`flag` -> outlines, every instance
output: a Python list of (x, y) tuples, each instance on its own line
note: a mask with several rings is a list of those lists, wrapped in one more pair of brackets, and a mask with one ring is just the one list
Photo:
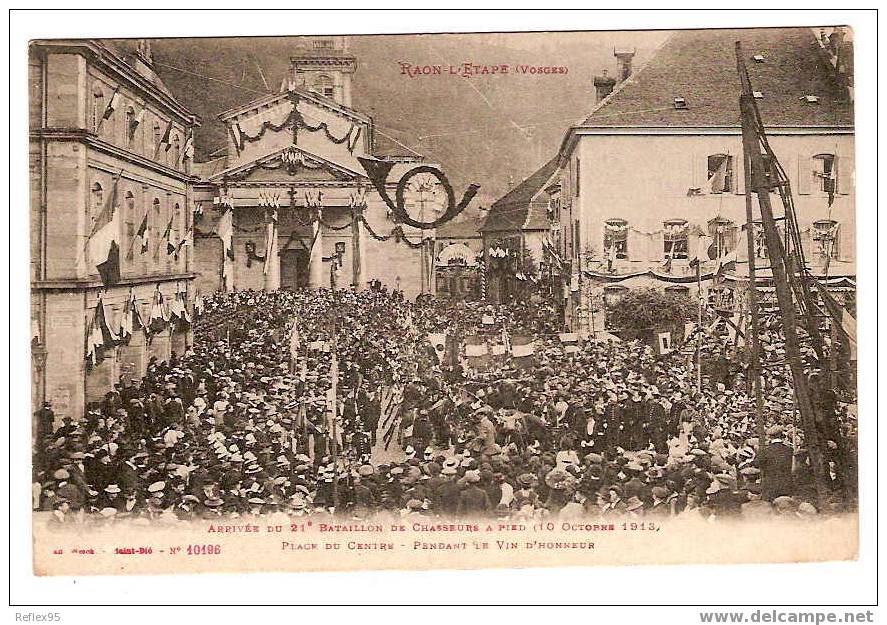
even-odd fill
[(170, 137), (172, 129), (172, 119), (167, 124), (165, 131), (158, 145), (158, 151), (161, 146), (164, 146), (164, 151), (168, 151), (171, 148)]
[(469, 357), (478, 357), (486, 355), (488, 352), (488, 348), (486, 343), (482, 343), (478, 344), (465, 344), (465, 355)]
[(189, 132), (187, 139), (186, 139), (182, 153), (182, 163), (186, 160), (193, 160), (194, 155), (194, 151), (193, 132)]
[(530, 337), (515, 337), (512, 339), (511, 350), (511, 355), (517, 358), (524, 358), (528, 356), (531, 356), (536, 353), (536, 344)]
[(146, 212), (133, 240), (133, 246), (136, 240), (138, 240), (140, 245), (140, 254), (145, 254), (148, 249), (148, 243), (149, 239), (147, 234), (148, 230), (148, 213)]
[(114, 91), (103, 113), (103, 120), (109, 119), (112, 115), (117, 107), (118, 107), (120, 102), (119, 87)]
[(173, 254), (174, 256), (174, 260), (178, 261), (181, 250), (189, 244), (191, 237), (192, 233), (192, 229), (189, 228), (185, 235), (178, 243), (175, 247)]
[(88, 238), (86, 246), (88, 257), (94, 262), (105, 286), (112, 286), (120, 281), (120, 269), (119, 246), (117, 242), (119, 227), (119, 210), (117, 210), (117, 190), (119, 180), (122, 174), (122, 170), (114, 180), (108, 201), (97, 218)]
[(130, 123), (130, 132), (132, 133), (136, 128), (144, 119), (146, 109), (142, 108), (133, 118)]
[(96, 265), (101, 279), (104, 286), (108, 287), (116, 285), (121, 279), (119, 246), (116, 241), (112, 241), (106, 259), (102, 262)]
[(86, 345), (86, 353), (85, 358), (89, 366), (93, 367), (102, 362), (104, 349), (103, 336), (101, 329), (98, 325), (96, 315), (94, 315), (87, 330)]
[[(170, 239), (171, 232), (174, 218), (171, 214), (168, 223), (160, 239), (166, 241), (166, 245), (167, 255), (171, 255), (176, 251), (176, 247)], [(158, 241), (158, 246), (160, 243)]]
[(166, 327), (169, 317), (164, 304), (164, 298), (158, 287), (154, 293), (149, 319), (148, 327), (151, 332), (156, 333), (162, 332)]
[(121, 312), (118, 334), (121, 340), (127, 340), (133, 335), (134, 323), (133, 317), (135, 305), (133, 290), (130, 290)]
[(223, 243), (225, 257), (230, 260), (234, 260), (233, 241), (233, 208), (223, 209), (225, 211), (218, 222), (217, 233)]

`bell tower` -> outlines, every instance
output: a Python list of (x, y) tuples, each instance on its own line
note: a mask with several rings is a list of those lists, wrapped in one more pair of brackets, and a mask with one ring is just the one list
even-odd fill
[(348, 41), (346, 36), (314, 36), (302, 38), (303, 42), (292, 57), (289, 71), (283, 86), (284, 90), (294, 87), (304, 88), (344, 106), (351, 107), (351, 78), (356, 68), (356, 59), (348, 54)]

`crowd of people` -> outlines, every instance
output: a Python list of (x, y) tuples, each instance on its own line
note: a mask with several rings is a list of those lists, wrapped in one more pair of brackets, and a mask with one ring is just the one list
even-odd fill
[[(547, 516), (739, 518), (769, 515), (808, 518), (853, 506), (852, 495), (822, 503), (817, 497), (795, 406), (790, 373), (783, 359), (776, 326), (762, 334), (768, 354), (764, 385), (766, 429), (762, 440), (742, 359), (715, 331), (702, 336), (705, 364), (702, 386), (697, 386), (694, 359), (677, 350), (663, 355), (642, 341), (581, 340), (570, 350), (561, 342), (558, 312), (542, 303), (454, 303), (423, 296), (414, 302), (384, 288), (220, 293), (207, 297), (194, 321), (192, 346), (164, 361), (152, 359), (142, 380), (120, 382), (81, 419), (56, 422), (50, 404), (39, 410), (34, 469), (34, 508), (49, 511), (51, 523), (85, 523), (121, 519), (169, 521), (265, 514), (346, 514), (364, 520), (378, 514), (520, 518)], [(823, 392), (815, 397), (823, 418), (830, 479), (836, 493), (854, 492), (855, 421), (853, 406)], [(533, 336), (535, 353), (519, 359), (503, 353), (475, 363), (460, 347), (468, 336)], [(446, 348), (435, 348), (428, 336), (447, 333)]]

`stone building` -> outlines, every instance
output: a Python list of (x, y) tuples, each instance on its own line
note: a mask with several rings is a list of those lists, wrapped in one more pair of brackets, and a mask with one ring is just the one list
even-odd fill
[[(735, 43), (741, 41), (758, 105), (773, 149), (790, 180), (808, 264), (814, 273), (833, 282), (852, 286), (855, 275), (855, 219), (853, 102), (849, 35), (835, 29), (781, 28), (763, 29), (682, 31), (673, 34), (643, 67), (632, 73), (629, 53), (616, 54), (623, 65), (620, 83), (602, 75), (595, 83), (600, 100), (586, 120), (567, 130), (559, 152), (558, 191), (551, 201), (556, 208), (552, 221), (560, 232), (551, 238), (566, 270), (563, 283), (573, 285), (568, 317), (584, 306), (581, 300), (612, 296), (625, 287), (650, 286), (696, 293), (695, 270), (691, 263), (702, 243), (715, 250), (720, 259), (703, 258), (703, 289), (741, 290), (748, 272), (744, 180)], [(765, 247), (757, 245), (759, 276), (767, 278)], [(717, 267), (727, 258), (737, 261), (735, 267), (718, 276)], [(774, 205), (781, 215), (780, 197), (773, 195)]]
[[(191, 214), (191, 138), (199, 120), (178, 102), (154, 72), (149, 44), (141, 42), (135, 50), (96, 40), (39, 40), (32, 42), (29, 52), (31, 224), (31, 308), (34, 379), (32, 399), (37, 406), (45, 399), (51, 401), (57, 416), (81, 417), (88, 402), (99, 400), (121, 378), (141, 378), (150, 358), (167, 359), (172, 351), (181, 353), (189, 341), (188, 313), (192, 302), (193, 259), (190, 244)], [(98, 239), (118, 245), (119, 279), (103, 282), (98, 266), (110, 257), (110, 246), (99, 252), (95, 244)], [(133, 308), (147, 325), (154, 311), (158, 315), (150, 332), (128, 323), (136, 317)], [(97, 307), (104, 318), (97, 324)]]
[[(392, 198), (402, 174), (421, 164), (416, 157), (386, 154), (378, 148), (372, 118), (351, 107), (351, 79), (357, 60), (348, 53), (346, 37), (312, 37), (291, 59), (290, 69), (279, 91), (219, 114), (229, 137), (224, 156), (196, 166), (202, 180), (194, 188), (201, 215), (196, 225), (195, 249), (199, 292), (240, 289), (270, 290), (353, 285), (360, 289), (375, 280), (410, 297), (434, 291), (433, 233), (397, 224), (384, 201), (371, 185), (358, 157), (379, 157), (392, 166), (386, 184)], [(405, 189), (405, 200), (430, 222), (443, 208), (440, 191), (412, 179)]]
[[(544, 245), (549, 238), (551, 225), (549, 187), (558, 170), (558, 160), (556, 156), (511, 189), (491, 206), (484, 224), (480, 229), (483, 237), (487, 274), (487, 294), (493, 301), (504, 301), (521, 291), (528, 275), (536, 277), (544, 273), (542, 264), (545, 260)], [(505, 256), (496, 257), (504, 252)]]

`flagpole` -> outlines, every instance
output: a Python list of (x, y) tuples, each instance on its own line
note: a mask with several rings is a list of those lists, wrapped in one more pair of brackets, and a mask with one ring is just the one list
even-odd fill
[(702, 301), (701, 278), (701, 259), (697, 259), (695, 266), (697, 287), (697, 326), (700, 330), (696, 353), (696, 383), (697, 391), (701, 393), (702, 383), (701, 358), (702, 346), (702, 342), (704, 338), (704, 334), (702, 331)]

